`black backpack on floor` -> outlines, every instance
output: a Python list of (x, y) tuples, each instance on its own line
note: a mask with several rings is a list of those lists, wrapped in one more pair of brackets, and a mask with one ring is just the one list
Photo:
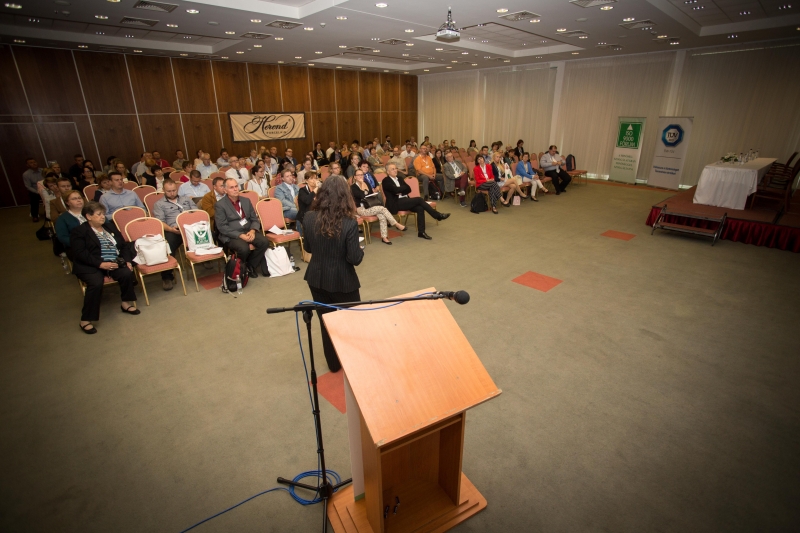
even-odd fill
[(471, 202), (470, 207), (470, 212), (477, 214), (484, 212), (488, 210), (488, 206), (483, 193), (477, 190)]
[(249, 274), (246, 266), (244, 262), (240, 260), (236, 254), (232, 254), (229, 258), (226, 264), (223, 282), (221, 288), (223, 293), (231, 293), (235, 294), (238, 292), (237, 281), (237, 277), (238, 277), (243, 290), (245, 288), (249, 280)]

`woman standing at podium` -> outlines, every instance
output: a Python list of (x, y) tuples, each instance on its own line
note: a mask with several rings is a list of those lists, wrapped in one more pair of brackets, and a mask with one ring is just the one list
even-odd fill
[[(303, 221), (304, 235), (304, 249), (312, 255), (304, 278), (308, 284), (313, 300), (320, 303), (333, 304), (360, 300), (360, 283), (354, 267), (361, 263), (364, 253), (360, 246), (357, 219), (356, 208), (347, 183), (343, 177), (331, 175), (319, 188), (310, 209), (306, 214)], [(322, 319), (322, 315), (335, 309), (317, 310), (321, 328), (324, 353), (330, 372), (337, 372), (342, 368)]]

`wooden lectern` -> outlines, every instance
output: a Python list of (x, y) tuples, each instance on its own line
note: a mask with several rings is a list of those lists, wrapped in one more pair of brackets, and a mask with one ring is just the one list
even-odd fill
[[(336, 492), (328, 502), (328, 516), (336, 533), (440, 532), (448, 530), (486, 507), (487, 502), (462, 472), (462, 463), (466, 410), (501, 394), (442, 300), (422, 300), (369, 311), (341, 311), (325, 314), (323, 318), (344, 370), (353, 480), (353, 484)], [(432, 287), (403, 297), (435, 291)]]

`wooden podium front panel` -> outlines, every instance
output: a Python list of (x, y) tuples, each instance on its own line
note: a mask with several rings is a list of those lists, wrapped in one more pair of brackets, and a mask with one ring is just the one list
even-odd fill
[[(372, 438), (373, 447), (380, 447), (495, 397), (501, 392), (488, 374), (442, 300), (422, 300), (369, 311), (341, 311), (325, 314), (323, 318)], [(435, 290), (431, 288), (404, 296), (411, 296)], [(356, 312), (360, 320), (352, 319)], [(366, 309), (370, 306), (362, 306), (357, 309)]]

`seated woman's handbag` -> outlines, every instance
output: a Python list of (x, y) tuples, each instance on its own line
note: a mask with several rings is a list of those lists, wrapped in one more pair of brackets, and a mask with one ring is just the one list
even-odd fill
[(366, 209), (379, 206), (383, 206), (383, 203), (381, 199), (380, 193), (374, 193), (364, 197), (362, 203)]
[(134, 259), (137, 264), (151, 266), (166, 263), (170, 252), (169, 245), (162, 235), (145, 235), (136, 240), (135, 247), (137, 254), (136, 258)]

